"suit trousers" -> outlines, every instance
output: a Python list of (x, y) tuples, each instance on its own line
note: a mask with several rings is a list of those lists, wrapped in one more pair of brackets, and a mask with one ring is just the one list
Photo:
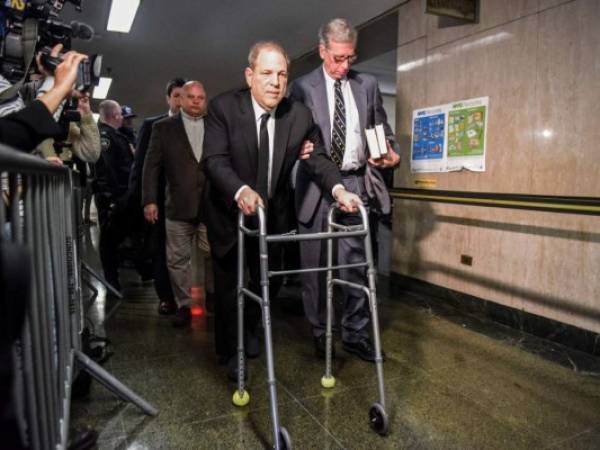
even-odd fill
[[(224, 358), (229, 358), (236, 354), (237, 346), (237, 268), (238, 248), (237, 244), (222, 257), (218, 257), (213, 254), (213, 262), (215, 282), (215, 291), (217, 299), (215, 305), (215, 343), (217, 355)], [(260, 285), (260, 267), (258, 245), (258, 237), (245, 237), (245, 252), (248, 281), (247, 287), (257, 295), (262, 296)], [(261, 309), (258, 303), (246, 296), (244, 306), (244, 327), (246, 333), (256, 334), (261, 317)], [(269, 244), (269, 256), (268, 260), (269, 270), (276, 270), (282, 267), (282, 246), (278, 244)], [(271, 301), (275, 299), (281, 285), (281, 277), (277, 277), (270, 280), (269, 296)], [(247, 224), (251, 229), (256, 227)]]
[(146, 231), (145, 242), (150, 248), (154, 281), (154, 287), (160, 302), (174, 302), (174, 296), (167, 264), (166, 243), (166, 220), (164, 216), (164, 203), (162, 210), (159, 205), (159, 214), (158, 221), (154, 224), (146, 224)]
[[(342, 340), (346, 342), (356, 342), (369, 336), (370, 313), (366, 296), (362, 291), (347, 287), (343, 287), (343, 310), (341, 323), (342, 331)], [(313, 334), (316, 338), (326, 332), (326, 272), (302, 273), (302, 297), (305, 314), (312, 327)], [(334, 243), (334, 264), (336, 264), (335, 251), (337, 251), (337, 264), (351, 264), (365, 261), (364, 237), (337, 239), (337, 249)], [(325, 267), (327, 260), (327, 245), (325, 240), (300, 241), (301, 268)], [(327, 231), (327, 215), (330, 204), (322, 197), (314, 217), (311, 222), (305, 224), (299, 223), (299, 232), (304, 234)], [(367, 284), (366, 267), (358, 267), (334, 272), (334, 277), (338, 277), (344, 280), (360, 284)], [(357, 176), (353, 175), (342, 179), (347, 190), (360, 196), (364, 204), (368, 204), (364, 183), (364, 176)], [(358, 225), (362, 219), (356, 214), (338, 214), (336, 221), (345, 225)]]
[(194, 240), (196, 240), (198, 247), (207, 254), (210, 250), (207, 237), (205, 225), (201, 223), (171, 220), (166, 218), (166, 244), (167, 264), (175, 301), (179, 307), (188, 307), (191, 305), (192, 271), (192, 253)]
[(118, 271), (119, 267), (119, 255), (118, 251), (119, 245), (127, 238), (129, 231), (129, 218), (127, 214), (120, 205), (120, 202), (113, 203), (104, 196), (96, 194), (95, 198), (98, 214), (100, 233), (99, 248), (100, 258), (105, 278), (111, 285), (119, 290), (121, 289), (119, 281)]

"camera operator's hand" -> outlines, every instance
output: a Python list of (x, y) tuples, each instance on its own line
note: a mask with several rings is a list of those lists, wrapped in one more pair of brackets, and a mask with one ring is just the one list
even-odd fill
[(63, 62), (57, 66), (54, 74), (55, 80), (53, 88), (39, 98), (39, 99), (47, 108), (51, 113), (55, 112), (66, 97), (70, 95), (72, 89), (76, 79), (79, 65), (87, 56), (74, 51), (69, 51), (63, 55)]
[(91, 109), (90, 105), (89, 94), (86, 93), (82, 94), (77, 91), (74, 91), (78, 97), (77, 110), (83, 115), (90, 115), (91, 113)]
[[(42, 57), (42, 53), (38, 52), (35, 59), (38, 72), (45, 77), (49, 77), (53, 74), (47, 70), (44, 66), (41, 59)], [(61, 51), (64, 45), (59, 43), (53, 47), (49, 55), (55, 58), (59, 56)]]

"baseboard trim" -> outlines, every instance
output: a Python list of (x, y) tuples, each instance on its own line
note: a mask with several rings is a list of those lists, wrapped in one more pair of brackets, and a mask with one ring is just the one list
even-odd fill
[[(562, 345), (595, 356), (600, 356), (600, 334), (579, 328), (568, 324), (513, 308), (484, 299), (473, 296), (400, 274), (391, 271), (389, 276), (379, 276), (378, 291), (383, 295), (390, 297), (393, 291), (393, 297), (397, 297), (400, 292), (412, 292), (425, 297), (430, 301), (453, 307), (462, 312), (490, 320), (512, 328)], [(417, 297), (411, 297), (412, 301), (418, 302)]]

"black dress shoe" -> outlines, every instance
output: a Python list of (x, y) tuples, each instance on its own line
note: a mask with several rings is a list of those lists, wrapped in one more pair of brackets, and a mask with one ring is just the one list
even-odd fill
[(161, 315), (171, 315), (175, 313), (177, 309), (177, 307), (174, 301), (161, 301), (159, 304), (158, 309), (158, 313)]
[(245, 353), (248, 358), (252, 359), (258, 357), (260, 354), (260, 344), (258, 336), (256, 332), (247, 331), (246, 334), (245, 349)]
[[(356, 355), (362, 359), (371, 362), (375, 362), (375, 349), (370, 339), (368, 338), (364, 338), (357, 342), (343, 342), (343, 348), (348, 352)], [(385, 353), (382, 349), (382, 360), (385, 361)]]
[(173, 326), (177, 328), (181, 328), (186, 326), (191, 323), (191, 312), (190, 307), (185, 306), (178, 309), (176, 313), (175, 318), (173, 321)]
[[(325, 359), (326, 355), (326, 336), (327, 335), (323, 334), (322, 335), (315, 337), (314, 336), (314, 341), (316, 352), (319, 357), (323, 359)], [(332, 350), (331, 354), (333, 359), (335, 356), (335, 345), (332, 341)]]
[[(234, 382), (238, 382), (238, 359), (237, 355), (233, 355), (235, 356), (230, 357), (227, 363), (227, 376), (230, 381)], [(248, 377), (248, 367), (245, 363), (244, 377), (244, 381), (247, 381)]]

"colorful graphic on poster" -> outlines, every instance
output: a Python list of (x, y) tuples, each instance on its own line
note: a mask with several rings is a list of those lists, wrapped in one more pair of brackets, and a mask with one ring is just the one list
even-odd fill
[(448, 171), (464, 169), (478, 171), (485, 171), (485, 143), (487, 116), (488, 97), (484, 97), (449, 104), (448, 115), (447, 144), (447, 151)]
[(445, 155), (445, 134), (446, 112), (441, 107), (437, 107), (414, 111), (413, 114), (413, 130), (412, 137), (411, 172), (435, 172), (444, 171), (446, 166)]
[(411, 166), (411, 172), (441, 172), (462, 170), (485, 171), (486, 133), (489, 97), (480, 97), (413, 111)]

